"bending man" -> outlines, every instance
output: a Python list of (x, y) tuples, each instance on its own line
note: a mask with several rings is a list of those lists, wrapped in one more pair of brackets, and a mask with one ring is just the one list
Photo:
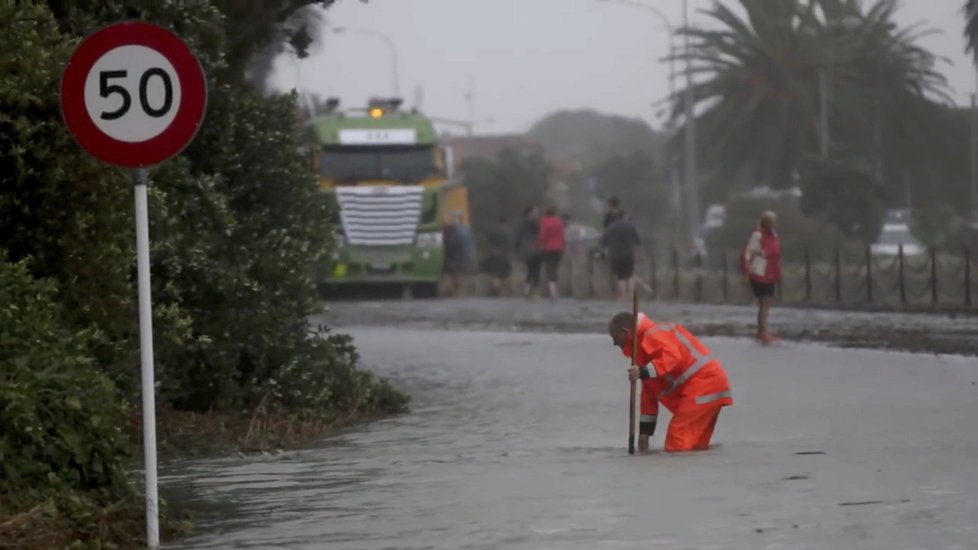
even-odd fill
[[(639, 430), (639, 452), (646, 452), (657, 423), (658, 406), (660, 402), (673, 414), (665, 439), (664, 450), (668, 452), (700, 450), (708, 449), (721, 407), (733, 404), (727, 375), (719, 362), (712, 357), (708, 348), (681, 325), (668, 323), (655, 323), (641, 312), (638, 316), (638, 343), (635, 365), (628, 369), (629, 381), (642, 380), (641, 411)], [(631, 313), (623, 312), (615, 315), (609, 322), (608, 330), (615, 346), (621, 349), (625, 357), (631, 357), (632, 341), (635, 324)]]

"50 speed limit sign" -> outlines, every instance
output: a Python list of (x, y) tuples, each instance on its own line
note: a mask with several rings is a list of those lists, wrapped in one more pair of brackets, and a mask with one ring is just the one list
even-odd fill
[(158, 25), (134, 21), (107, 26), (86, 37), (75, 50), (63, 74), (60, 93), (63, 116), (70, 132), (84, 149), (101, 160), (124, 167), (135, 168), (157, 164), (180, 152), (193, 138), (202, 121), (206, 106), (206, 81), (199, 62), (188, 47), (177, 35)]

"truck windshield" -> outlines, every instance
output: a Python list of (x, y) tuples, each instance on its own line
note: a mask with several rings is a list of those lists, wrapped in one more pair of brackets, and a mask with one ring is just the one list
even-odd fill
[(381, 147), (374, 146), (356, 147), (345, 146), (334, 148), (324, 148), (320, 155), (320, 177), (340, 182), (350, 182), (358, 180), (391, 180), (407, 183), (413, 183), (438, 173), (434, 160), (433, 146)]

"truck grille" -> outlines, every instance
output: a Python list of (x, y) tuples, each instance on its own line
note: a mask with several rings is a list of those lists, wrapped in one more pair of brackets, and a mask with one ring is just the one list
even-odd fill
[(344, 234), (349, 244), (383, 246), (413, 244), (417, 230), (422, 206), (423, 186), (372, 186), (370, 187), (337, 187), (336, 192)]

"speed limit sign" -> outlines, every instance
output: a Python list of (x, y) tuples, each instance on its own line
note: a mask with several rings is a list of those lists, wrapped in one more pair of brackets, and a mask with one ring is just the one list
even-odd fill
[(206, 106), (206, 81), (199, 62), (188, 47), (179, 37), (163, 27), (149, 23), (133, 21), (107, 26), (86, 37), (75, 50), (63, 74), (60, 93), (62, 112), (69, 130), (83, 148), (99, 159), (122, 167), (135, 168), (157, 164), (180, 152), (193, 138), (202, 121)]

